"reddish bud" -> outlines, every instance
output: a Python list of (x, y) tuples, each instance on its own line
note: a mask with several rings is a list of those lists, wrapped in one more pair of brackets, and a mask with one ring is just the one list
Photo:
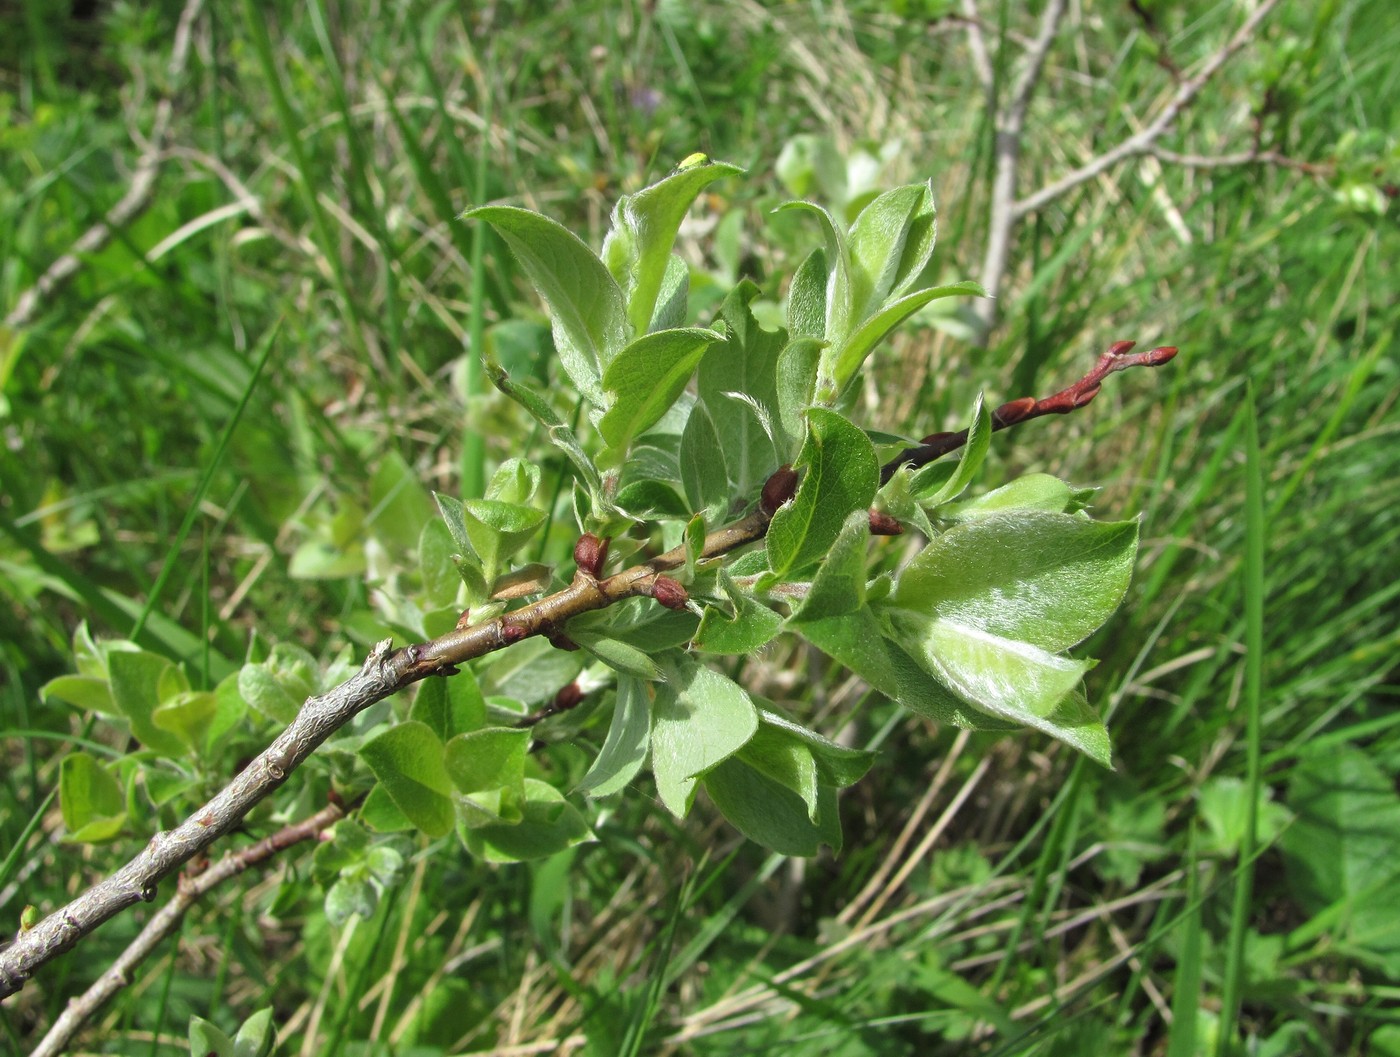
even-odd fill
[(576, 682), (571, 682), (560, 689), (555, 695), (552, 706), (554, 711), (567, 711), (577, 706), (583, 699), (584, 695), (582, 690)]
[(523, 626), (503, 619), (500, 624), (500, 636), (504, 644), (509, 645), (520, 641), (529, 636), (529, 631)]
[(1108, 354), (1117, 357), (1125, 354), (1131, 350), (1135, 345), (1135, 341), (1124, 340), (1115, 342), (1109, 347)]
[(594, 578), (599, 577), (606, 561), (610, 543), (610, 539), (602, 539), (591, 533), (585, 533), (578, 540), (574, 549), (574, 559), (579, 570)]
[(771, 516), (785, 503), (789, 501), (795, 493), (798, 481), (798, 475), (789, 464), (784, 464), (768, 478), (763, 487), (760, 499), (760, 509), (766, 515)]
[(651, 596), (664, 607), (674, 610), (680, 610), (686, 607), (688, 600), (688, 594), (683, 586), (677, 581), (669, 577), (657, 575), (651, 587)]
[(1101, 389), (1100, 385), (1096, 384), (1074, 395), (1072, 406), (1075, 409), (1084, 407), (1089, 403), (1097, 396)]
[(1034, 398), (1024, 397), (1004, 403), (993, 412), (992, 418), (1004, 425), (1012, 425), (1022, 420), (1035, 406), (1036, 402)]
[(1155, 348), (1146, 354), (1145, 362), (1150, 366), (1157, 366), (1166, 363), (1175, 357), (1178, 351), (1177, 347), (1171, 346), (1164, 346)]
[(931, 445), (940, 444), (956, 436), (951, 432), (943, 431), (932, 433), (922, 438), (920, 443), (923, 445)]
[(885, 536), (901, 535), (904, 531), (902, 526), (893, 516), (881, 511), (870, 509), (869, 514), (869, 530), (872, 535)]
[(330, 805), (342, 809), (345, 807), (344, 801), (340, 794), (332, 786), (327, 793), (327, 800)]
[(463, 611), (459, 617), (455, 625), (455, 630), (463, 630), (470, 626), (471, 622), (471, 611), (469, 607)]

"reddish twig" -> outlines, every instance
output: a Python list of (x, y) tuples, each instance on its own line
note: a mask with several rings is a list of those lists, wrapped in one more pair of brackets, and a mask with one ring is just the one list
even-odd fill
[[(992, 429), (996, 431), (1048, 414), (1064, 414), (1085, 406), (1099, 393), (1103, 379), (1112, 373), (1136, 366), (1156, 367), (1170, 361), (1178, 351), (1175, 346), (1164, 346), (1140, 353), (1132, 353), (1133, 341), (1118, 341), (1101, 355), (1094, 368), (1073, 384), (1047, 397), (1038, 400), (1030, 397), (1020, 398), (1003, 404), (992, 412)], [(962, 447), (967, 442), (969, 430), (930, 434), (920, 445), (906, 449), (882, 467), (881, 482), (886, 482), (902, 466), (920, 467)]]

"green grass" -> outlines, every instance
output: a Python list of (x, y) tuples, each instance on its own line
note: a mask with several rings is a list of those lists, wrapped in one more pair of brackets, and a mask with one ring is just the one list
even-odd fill
[[(1087, 411), (998, 436), (987, 485), (1034, 468), (1100, 487), (1099, 515), (1143, 514), (1143, 551), (1129, 603), (1094, 643), (1090, 695), (1112, 716), (1117, 772), (1095, 769), (1036, 737), (961, 737), (910, 718), (819, 658), (783, 647), (744, 665), (744, 678), (833, 736), (842, 728), (882, 753), (870, 776), (845, 795), (846, 849), (803, 865), (770, 857), (703, 809), (683, 828), (636, 790), (609, 811), (596, 843), (548, 865), (490, 870), (449, 844), (420, 846), (394, 895), (351, 932), (327, 926), (306, 855), (222, 890), (95, 1021), (86, 1044), (113, 1053), (174, 1054), (192, 1013), (229, 1027), (270, 1003), (289, 1052), (464, 1052), (588, 1037), (591, 1052), (899, 1054), (1396, 1053), (1400, 946), (1387, 936), (1368, 848), (1400, 839), (1392, 803), (1400, 756), (1395, 679), (1400, 428), (1394, 219), (1351, 210), (1334, 195), (1351, 178), (1394, 183), (1398, 34), (1382, 0), (1287, 8), (1182, 120), (1174, 149), (1241, 149), (1261, 83), (1276, 86), (1265, 130), (1293, 158), (1336, 165), (1334, 180), (1290, 169), (1123, 166), (1030, 219), (1019, 237), (999, 328), (982, 351), (930, 326), (901, 337), (876, 368), (887, 395), (871, 423), (915, 433), (961, 427), (977, 390), (994, 400), (1053, 389), (1118, 337), (1182, 347), (1171, 367), (1116, 376)], [(182, 661), (203, 686), (279, 641), (299, 642), (323, 660), (366, 643), (366, 577), (297, 578), (290, 561), (310, 541), (360, 548), (393, 497), (369, 485), (392, 452), (424, 487), (461, 495), (509, 456), (527, 452), (561, 475), (545, 444), (484, 387), (472, 349), (485, 345), (519, 374), (539, 373), (548, 332), (495, 237), (454, 217), (485, 200), (534, 206), (599, 244), (612, 200), (697, 149), (750, 168), (750, 180), (717, 184), (696, 217), (740, 216), (743, 269), (773, 287), (806, 235), (767, 210), (787, 197), (773, 166), (793, 135), (829, 133), (844, 156), (894, 143), (881, 182), (932, 177), (941, 213), (940, 277), (974, 275), (987, 205), (990, 133), (961, 34), (915, 5), (505, 5), (491, 27), (452, 5), (361, 10), (319, 2), (208, 8), (182, 83), (159, 193), (17, 336), (0, 333), (0, 709), (0, 913), (9, 932), (26, 903), (48, 909), (136, 849), (138, 839), (93, 851), (51, 841), (59, 759), (89, 738), (120, 754), (123, 738), (37, 693), (72, 664), (68, 643), (79, 620)], [(121, 195), (136, 155), (128, 129), (148, 130), (180, 5), (102, 7), (100, 23), (68, 28), (41, 3), (24, 4), (0, 76), (0, 302), (6, 310)], [(1032, 111), (1023, 184), (1028, 190), (1119, 139), (1173, 86), (1140, 24), (1114, 9), (1056, 49)], [(22, 1052), (135, 933), (132, 914), (111, 923), (6, 1005), (5, 1040)], [(1220, 43), (1241, 13), (1204, 2), (1160, 15), (1173, 60), (1186, 65)], [(697, 301), (727, 259), (704, 233), (695, 237)], [(1316, 788), (1339, 760), (1355, 768), (1331, 804)], [(566, 553), (569, 518), (558, 513), (542, 553)], [(330, 781), (326, 768), (308, 777), (300, 814)]]

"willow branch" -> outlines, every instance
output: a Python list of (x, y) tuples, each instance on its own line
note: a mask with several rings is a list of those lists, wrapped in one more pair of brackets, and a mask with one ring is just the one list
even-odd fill
[(347, 810), (338, 804), (331, 804), (309, 817), (290, 825), (243, 849), (228, 854), (215, 865), (200, 872), (188, 871), (180, 877), (175, 895), (158, 911), (115, 961), (87, 991), (70, 1002), (32, 1053), (30, 1057), (55, 1057), (62, 1053), (85, 1022), (119, 991), (130, 985), (133, 971), (169, 936), (176, 931), (185, 915), (198, 900), (220, 884), (270, 859), (284, 850), (314, 838), (345, 816)]
[[(280, 787), (323, 741), (365, 709), (427, 677), (455, 675), (458, 665), (535, 635), (557, 638), (571, 618), (635, 597), (651, 597), (668, 606), (684, 605), (684, 589), (665, 574), (686, 564), (686, 548), (682, 546), (605, 578), (581, 567), (567, 588), (494, 618), (454, 630), (430, 641), (393, 650), (391, 640), (378, 642), (357, 674), (325, 693), (307, 699), (290, 725), (219, 793), (174, 829), (157, 833), (129, 863), (17, 937), (9, 948), (0, 952), (0, 1000), (17, 992), (41, 965), (68, 950), (110, 918), (138, 902), (154, 900), (158, 884), (237, 826), (252, 808)], [(1177, 350), (1166, 348), (1129, 356), (1130, 342), (1119, 342), (1079, 382), (1043, 400), (1017, 400), (998, 409), (998, 429), (1047, 414), (1069, 412), (1090, 402), (1104, 377), (1127, 366), (1164, 364)], [(785, 495), (771, 497), (767, 487), (762, 501), (747, 516), (706, 536), (701, 559), (716, 559), (761, 540)], [(966, 440), (965, 430), (904, 451), (881, 470), (885, 480), (902, 464), (920, 465), (960, 447)], [(769, 482), (792, 472), (784, 467)]]
[[(1163, 346), (1139, 353), (1131, 352), (1135, 342), (1118, 341), (1102, 354), (1093, 368), (1077, 381), (1045, 398), (1025, 397), (1005, 403), (991, 413), (993, 432), (1046, 415), (1065, 414), (1086, 406), (1099, 393), (1103, 380), (1110, 374), (1136, 366), (1155, 367), (1169, 362), (1177, 353), (1177, 347)], [(931, 434), (919, 445), (906, 449), (882, 467), (881, 482), (886, 482), (903, 466), (918, 468), (962, 447), (968, 439), (969, 431), (965, 430)]]

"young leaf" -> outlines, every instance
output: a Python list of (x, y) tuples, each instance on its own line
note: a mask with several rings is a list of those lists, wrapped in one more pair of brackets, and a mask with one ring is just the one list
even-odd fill
[(502, 563), (522, 548), (547, 520), (546, 512), (533, 507), (496, 500), (470, 499), (464, 503), (464, 526), (473, 550), (480, 559), (487, 580), (493, 580), (500, 571)]
[(967, 440), (963, 447), (956, 468), (950, 476), (926, 476), (932, 467), (925, 467), (914, 475), (911, 484), (914, 495), (925, 506), (933, 507), (953, 499), (962, 493), (977, 474), (989, 448), (992, 431), (991, 416), (980, 393), (975, 403)]
[[(427, 604), (431, 606), (447, 606), (456, 598), (461, 580), (452, 557), (455, 543), (452, 533), (442, 519), (431, 519), (424, 524), (417, 546), (420, 571)], [(460, 546), (455, 552), (460, 553)]]
[(823, 343), (826, 338), (826, 324), (829, 268), (825, 251), (817, 249), (811, 252), (796, 269), (789, 286), (786, 314), (789, 334), (792, 340), (807, 339)]
[(687, 321), (689, 302), (690, 272), (689, 267), (681, 257), (672, 253), (668, 260), (653, 315), (647, 329), (647, 333), (683, 327)]
[(693, 408), (681, 440), (679, 460), (680, 475), (690, 509), (704, 514), (706, 520), (718, 520), (728, 508), (730, 496), (730, 475), (725, 450), (707, 405), (703, 400)]
[(967, 521), (1015, 510), (1033, 510), (1057, 513), (1068, 512), (1075, 500), (1076, 492), (1066, 482), (1045, 473), (1034, 473), (1025, 475), (980, 496), (943, 507), (938, 511), (940, 518)]
[(849, 234), (853, 295), (856, 319), (864, 321), (892, 297), (897, 297), (916, 280), (932, 255), (936, 237), (936, 215), (931, 189), (928, 183), (895, 188), (880, 195), (862, 210), (852, 226)]
[(666, 663), (668, 681), (658, 692), (652, 718), (651, 743), (652, 768), (661, 800), (676, 817), (683, 818), (692, 804), (698, 778), (741, 748), (753, 735), (758, 727), (757, 710), (746, 692), (730, 679), (702, 665), (685, 653), (676, 653)]
[(955, 526), (928, 545), (902, 572), (891, 605), (976, 629), (996, 637), (1021, 641), (1053, 653), (1078, 643), (1101, 626), (1121, 603), (1131, 575), (1138, 530), (1137, 522), (1092, 522), (1080, 516), (1020, 510)]
[(622, 675), (618, 680), (612, 721), (602, 749), (578, 787), (579, 791), (595, 798), (610, 796), (624, 789), (640, 770), (646, 758), (651, 720), (648, 689), (643, 681)]
[[(853, 292), (851, 286), (851, 266), (849, 250), (845, 233), (826, 209), (812, 203), (799, 201), (782, 204), (777, 211), (796, 211), (807, 212), (818, 218), (824, 239), (825, 249), (825, 263), (829, 271), (823, 277), (825, 312), (824, 324), (820, 332), (810, 335), (824, 337), (833, 353), (841, 348), (857, 321), (853, 316)], [(801, 330), (789, 324), (794, 336), (809, 336), (806, 322)], [(790, 289), (789, 313), (791, 319), (792, 305), (792, 294)], [(805, 260), (799, 271), (808, 264)], [(804, 315), (809, 309), (803, 308)]]
[(753, 283), (745, 279), (731, 292), (720, 308), (726, 334), (725, 340), (711, 347), (701, 362), (696, 383), (701, 403), (709, 409), (720, 447), (725, 456), (733, 494), (749, 495), (779, 463), (773, 442), (751, 408), (725, 394), (744, 394), (765, 410), (770, 420), (779, 414), (778, 386), (778, 358), (787, 341), (784, 332), (763, 330), (752, 316), (750, 304), (760, 291)]
[(539, 487), (542, 472), (535, 464), (519, 458), (509, 458), (498, 467), (487, 486), (483, 498), (518, 504), (528, 504)]
[(470, 210), (463, 217), (488, 222), (505, 240), (548, 305), (552, 316), (552, 328), (561, 363), (578, 391), (597, 407), (605, 404), (600, 381), (602, 372), (626, 341), (626, 314), (621, 290), (597, 256), (572, 233), (554, 221), (531, 211), (513, 207), (493, 206)]
[(75, 842), (100, 843), (115, 839), (126, 822), (125, 799), (118, 781), (89, 754), (78, 752), (64, 757), (60, 766), (59, 783), (60, 809), (69, 840)]
[(613, 275), (627, 292), (627, 316), (636, 335), (646, 334), (651, 324), (674, 241), (684, 216), (702, 190), (717, 179), (744, 171), (735, 166), (706, 160), (688, 167), (683, 166), (655, 184), (619, 200), (613, 212), (613, 228), (604, 244), (603, 256)]
[(765, 541), (771, 569), (777, 579), (791, 576), (824, 557), (840, 532), (847, 516), (854, 510), (868, 508), (878, 485), (878, 467), (873, 446), (866, 435), (843, 417), (824, 408), (809, 409), (807, 436), (796, 465), (807, 468), (794, 499), (780, 508), (773, 518)]
[(446, 835), (453, 829), (454, 813), (451, 797), (453, 786), (445, 765), (443, 744), (425, 723), (409, 721), (393, 727), (364, 744), (359, 753), (400, 811), (418, 828), (434, 838)]
[(723, 338), (716, 332), (699, 328), (686, 328), (648, 334), (628, 344), (609, 365), (603, 376), (603, 385), (613, 395), (611, 404), (599, 423), (599, 431), (612, 449), (619, 454), (624, 453), (634, 437), (661, 419), (686, 386), (709, 345)]
[[(512, 381), (508, 374), (497, 364), (487, 358), (484, 362), (486, 372), (496, 387), (526, 410), (545, 430), (548, 438), (572, 463), (592, 496), (601, 495), (601, 478), (591, 458), (586, 454), (572, 429), (562, 421), (546, 401), (529, 386)], [(600, 391), (595, 406), (602, 406), (603, 398)]]
[(798, 448), (804, 436), (805, 412), (813, 404), (818, 368), (823, 347), (820, 341), (813, 339), (794, 339), (781, 351), (777, 367), (777, 391), (779, 418), (782, 434), (779, 439), (779, 462), (787, 461)]
[(567, 632), (574, 643), (597, 658), (615, 671), (644, 680), (653, 681), (661, 678), (660, 670), (647, 653), (629, 644), (607, 635), (589, 631), (575, 630), (571, 622)]
[(986, 296), (983, 288), (975, 282), (963, 282), (917, 291), (888, 304), (864, 322), (830, 354), (824, 358), (824, 370), (818, 382), (817, 401), (823, 403), (835, 401), (845, 390), (865, 360), (879, 343), (900, 324), (929, 303), (940, 298), (959, 295)]

